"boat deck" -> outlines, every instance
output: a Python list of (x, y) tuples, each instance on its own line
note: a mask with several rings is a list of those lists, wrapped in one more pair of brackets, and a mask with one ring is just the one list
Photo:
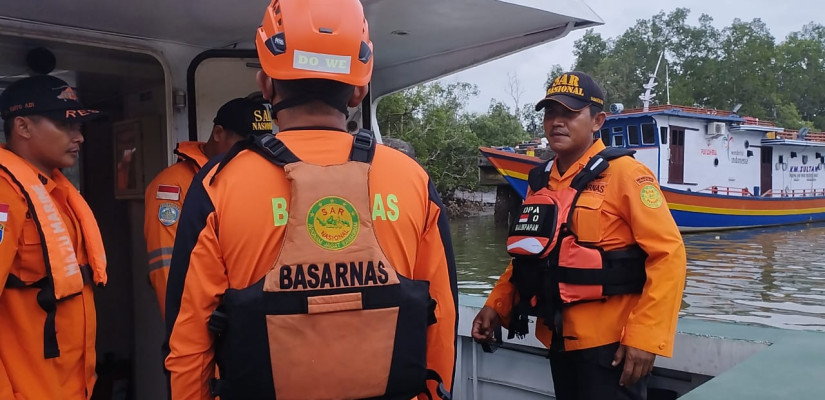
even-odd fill
[[(670, 359), (658, 356), (651, 382), (652, 393), (650, 399), (673, 399), (698, 400), (825, 399), (825, 333), (819, 332), (785, 330), (765, 327), (681, 318), (679, 322), (674, 357)], [(531, 334), (523, 340), (507, 341), (495, 354), (483, 353), (479, 345), (474, 343), (469, 336), (472, 320), (484, 301), (481, 297), (461, 295), (460, 300), (458, 359), (454, 389), (454, 400), (529, 399), (553, 399), (552, 379), (544, 348)]]

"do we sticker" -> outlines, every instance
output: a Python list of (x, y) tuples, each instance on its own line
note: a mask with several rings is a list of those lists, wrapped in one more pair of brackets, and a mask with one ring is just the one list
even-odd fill
[(340, 74), (346, 74), (350, 73), (351, 61), (351, 57), (301, 51), (295, 49), (293, 57), (293, 68), (321, 72)]

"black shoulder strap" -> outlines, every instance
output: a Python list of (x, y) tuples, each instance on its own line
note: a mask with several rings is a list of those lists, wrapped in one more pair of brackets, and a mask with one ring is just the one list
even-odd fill
[[(243, 150), (248, 149), (260, 155), (277, 166), (282, 167), (287, 164), (301, 161), (285, 144), (274, 135), (267, 134), (250, 136), (235, 143), (222, 159), (215, 173), (210, 180), (210, 185), (220, 171), (236, 156)], [(352, 147), (349, 160), (370, 163), (374, 156), (376, 144), (374, 135), (370, 130), (361, 129), (354, 135)]]
[(609, 167), (609, 160), (615, 159), (624, 156), (632, 156), (636, 151), (623, 148), (613, 147), (608, 147), (603, 150), (591, 158), (582, 171), (577, 174), (572, 180), (571, 187), (579, 191), (583, 190), (587, 184), (593, 181), (603, 172)]
[(253, 138), (250, 148), (251, 150), (259, 154), (277, 166), (283, 167), (284, 165), (296, 162), (301, 161), (292, 151), (287, 148), (285, 144), (274, 135), (260, 135)]
[(367, 163), (371, 163), (374, 156), (376, 144), (374, 133), (365, 129), (359, 129), (359, 131), (354, 134), (352, 148), (349, 159), (352, 161), (357, 161)]
[(300, 159), (291, 152), (275, 135), (267, 134), (261, 135), (251, 135), (235, 143), (223, 157), (220, 162), (215, 173), (210, 180), (210, 185), (225, 166), (242, 151), (248, 149), (260, 155), (274, 164), (278, 166), (283, 166), (290, 163), (300, 161)]
[(529, 171), (528, 176), (528, 184), (531, 190), (535, 192), (547, 186), (549, 180), (550, 172), (551, 166), (552, 168), (553, 158), (547, 161), (540, 164)]

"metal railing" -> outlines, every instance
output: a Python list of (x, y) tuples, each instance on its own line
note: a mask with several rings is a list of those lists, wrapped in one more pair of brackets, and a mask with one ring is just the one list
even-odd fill
[(698, 191), (700, 192), (730, 196), (753, 197), (788, 197), (793, 198), (806, 197), (825, 196), (825, 188), (812, 189), (808, 189), (778, 190), (780, 191), (769, 190), (760, 195), (751, 193), (750, 188), (721, 186), (710, 186)]

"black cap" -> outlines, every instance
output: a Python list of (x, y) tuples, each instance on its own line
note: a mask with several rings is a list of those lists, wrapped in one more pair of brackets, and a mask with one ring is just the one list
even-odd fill
[(84, 122), (101, 116), (100, 111), (86, 108), (79, 100), (73, 88), (64, 81), (56, 77), (47, 75), (40, 75), (27, 78), (14, 82), (0, 94), (0, 116), (5, 120), (18, 116), (39, 115), (48, 117), (52, 119), (73, 122)]
[(601, 89), (591, 76), (582, 72), (573, 71), (565, 73), (556, 78), (547, 90), (545, 98), (536, 104), (535, 110), (538, 111), (548, 106), (550, 101), (556, 101), (572, 111), (579, 111), (591, 105), (603, 110), (605, 101), (604, 95)]
[(268, 133), (272, 133), (272, 120), (270, 111), (263, 103), (246, 98), (236, 98), (224, 104), (218, 111), (213, 121), (214, 125), (220, 125), (225, 129), (232, 131), (242, 136), (256, 135)]

